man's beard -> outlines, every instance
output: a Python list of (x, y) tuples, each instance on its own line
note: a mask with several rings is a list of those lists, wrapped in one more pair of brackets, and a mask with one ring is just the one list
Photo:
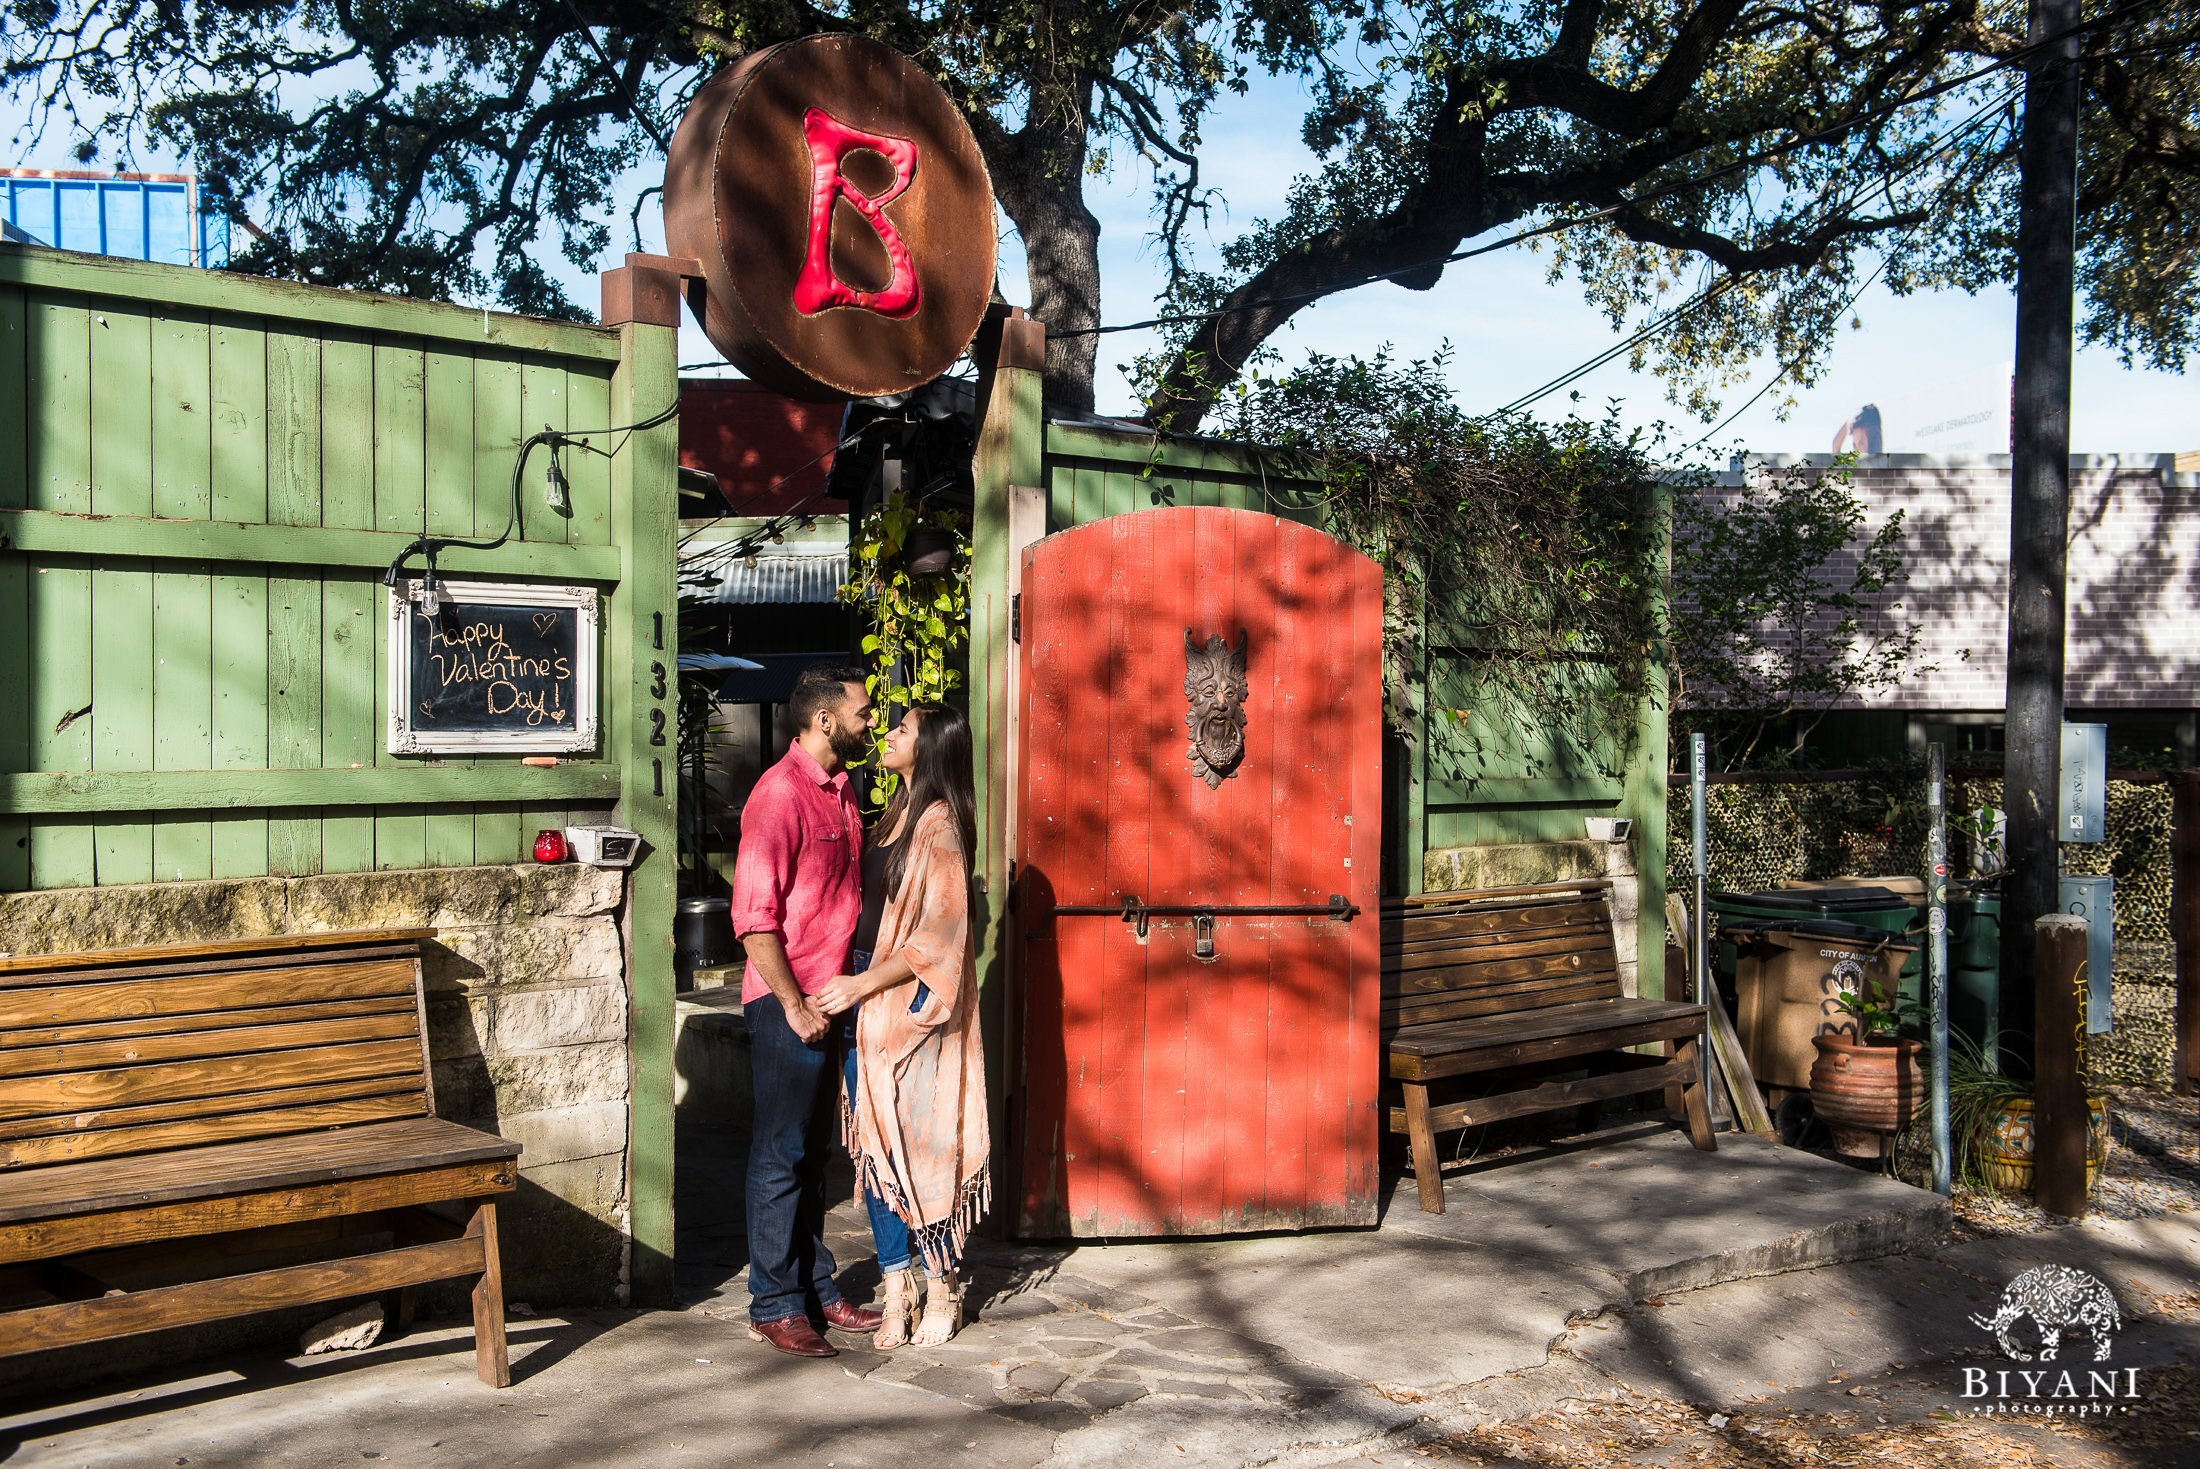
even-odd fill
[(836, 721), (829, 735), (830, 747), (837, 758), (844, 764), (851, 765), (860, 763), (868, 753), (870, 742), (867, 728)]

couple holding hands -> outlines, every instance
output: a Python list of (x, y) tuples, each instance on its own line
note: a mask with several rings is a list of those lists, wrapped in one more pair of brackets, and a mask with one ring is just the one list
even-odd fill
[[(751, 1336), (793, 1356), (834, 1356), (819, 1326), (873, 1332), (876, 1347), (945, 1342), (962, 1324), (958, 1266), (970, 1227), (989, 1205), (989, 1136), (969, 908), (975, 813), (971, 732), (962, 713), (942, 706), (915, 706), (888, 735), (880, 764), (900, 781), (882, 817), (866, 832), (847, 768), (866, 754), (873, 708), (861, 669), (819, 664), (799, 676), (788, 709), (798, 732), (783, 758), (762, 775), (743, 809), (731, 915), (748, 954), (741, 995), (751, 1043), (756, 1115), (747, 1180)], [(837, 1121), (854, 1162), (885, 1285), (877, 1311), (842, 1298), (823, 1231), (830, 1130)], [(914, 1270), (920, 1262), (927, 1278), (920, 1320)]]

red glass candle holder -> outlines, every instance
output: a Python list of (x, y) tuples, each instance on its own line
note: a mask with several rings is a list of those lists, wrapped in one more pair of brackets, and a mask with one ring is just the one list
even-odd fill
[(538, 862), (555, 863), (566, 861), (569, 856), (569, 847), (563, 831), (558, 829), (545, 829), (537, 833), (533, 848), (533, 856)]

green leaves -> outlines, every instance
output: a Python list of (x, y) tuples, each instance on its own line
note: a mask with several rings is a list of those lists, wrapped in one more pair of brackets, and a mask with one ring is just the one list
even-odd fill
[[(851, 541), (855, 572), (839, 593), (840, 602), (865, 609), (875, 629), (861, 640), (862, 651), (874, 664), (866, 684), (875, 703), (873, 745), (881, 749), (887, 732), (910, 704), (943, 702), (962, 683), (961, 673), (950, 664), (952, 651), (968, 641), (969, 546), (966, 517), (928, 509), (897, 490), (862, 520)], [(954, 542), (948, 570), (937, 574), (911, 575), (904, 562), (908, 542), (919, 528), (950, 532)], [(895, 787), (890, 777), (873, 783), (871, 803), (882, 807)]]
[[(1622, 431), (1615, 417), (1544, 424), (1518, 417), (1491, 422), (1468, 418), (1453, 402), (1444, 374), (1446, 354), (1398, 364), (1385, 348), (1368, 359), (1312, 354), (1301, 370), (1280, 376), (1256, 372), (1222, 417), (1222, 437), (1279, 446), (1306, 458), (1302, 473), (1325, 482), (1327, 528), (1385, 566), (1385, 712), (1401, 733), (1415, 724), (1423, 655), (1438, 650), (1493, 706), (1581, 747), (1624, 746), (1636, 727), (1637, 701), (1650, 692), (1663, 552), (1655, 501), (1662, 470), (1646, 452), (1656, 445)], [(1584, 698), (1579, 669), (1599, 669), (1601, 696)], [(1463, 728), (1464, 715), (1449, 709), (1448, 724)]]
[(1922, 624), (1906, 620), (1889, 596), (1907, 580), (1902, 553), (1903, 512), (1896, 511), (1875, 530), (1869, 529), (1863, 504), (1849, 489), (1849, 471), (1796, 465), (1777, 470), (1754, 470), (1739, 486), (1716, 486), (1701, 476), (1682, 488), (1675, 505), (1673, 561), (1674, 614), (1672, 640), (1677, 703), (1707, 724), (1727, 768), (1758, 758), (1775, 727), (1786, 734), (1783, 758), (1797, 754), (1826, 709), (1846, 697), (1885, 692), (1915, 674), (1933, 671), (1921, 658)]

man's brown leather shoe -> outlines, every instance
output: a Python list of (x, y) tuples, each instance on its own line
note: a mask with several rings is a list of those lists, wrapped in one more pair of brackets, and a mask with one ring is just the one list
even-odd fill
[(748, 1334), (751, 1339), (766, 1342), (781, 1352), (798, 1357), (825, 1358), (837, 1355), (837, 1350), (824, 1339), (805, 1315), (796, 1315), (775, 1321), (750, 1324)]
[(869, 1333), (877, 1331), (884, 1321), (883, 1314), (877, 1310), (856, 1305), (840, 1297), (823, 1307), (823, 1314), (829, 1326), (846, 1331)]

